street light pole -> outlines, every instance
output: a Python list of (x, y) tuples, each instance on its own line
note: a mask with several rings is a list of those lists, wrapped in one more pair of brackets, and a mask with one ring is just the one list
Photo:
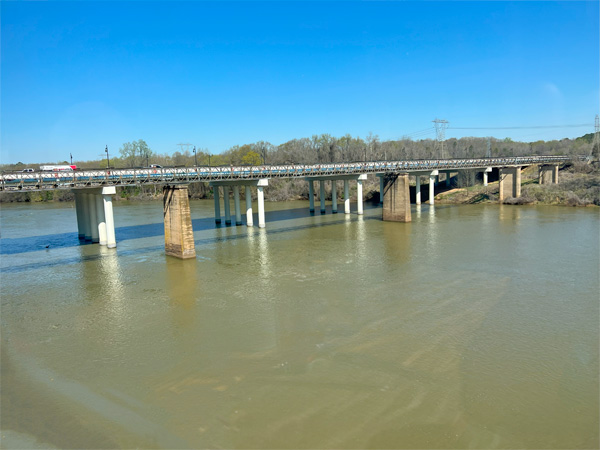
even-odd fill
[(107, 155), (107, 169), (111, 168), (110, 167), (109, 156), (108, 148), (106, 145), (105, 151)]
[(197, 163), (197, 153), (196, 148), (194, 145), (193, 151), (195, 159), (195, 166), (199, 165)]
[(208, 154), (208, 164), (210, 168), (211, 164), (210, 159), (211, 158), (211, 154), (209, 152)]
[(72, 153), (70, 153), (70, 157), (71, 165), (73, 164)]

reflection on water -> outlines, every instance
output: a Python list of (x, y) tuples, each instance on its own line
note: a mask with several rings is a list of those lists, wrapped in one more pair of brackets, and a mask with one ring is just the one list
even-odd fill
[[(212, 202), (192, 201), (191, 206), (198, 259), (184, 261), (165, 257), (162, 234), (134, 233), (160, 221), (161, 205), (152, 203), (117, 208), (118, 225), (132, 232), (114, 251), (96, 246), (56, 246), (40, 252), (26, 248), (2, 255), (2, 281), (2, 434), (4, 447), (154, 448), (598, 448), (598, 293), (599, 237), (597, 212), (586, 209), (514, 207), (508, 205), (416, 206), (412, 223), (381, 222), (381, 208), (365, 209), (365, 215), (309, 215), (305, 202), (268, 204), (267, 229), (212, 226)], [(40, 237), (49, 235), (43, 224), (54, 212), (66, 219), (75, 212), (29, 206), (31, 215), (21, 208), (2, 207), (2, 239), (28, 239), (23, 230)], [(76, 232), (74, 221), (50, 233), (54, 240)]]

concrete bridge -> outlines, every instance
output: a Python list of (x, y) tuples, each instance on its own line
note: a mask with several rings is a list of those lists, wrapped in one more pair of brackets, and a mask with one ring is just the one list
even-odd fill
[(525, 166), (538, 165), (540, 183), (558, 183), (558, 166), (574, 158), (563, 156), (527, 156), (514, 157), (437, 160), (383, 161), (302, 165), (240, 166), (214, 167), (188, 167), (76, 170), (49, 172), (8, 172), (0, 175), (0, 191), (9, 192), (37, 191), (65, 189), (74, 191), (76, 202), (76, 213), (80, 240), (98, 243), (112, 248), (116, 247), (112, 201), (117, 186), (148, 184), (162, 184), (164, 196), (165, 249), (167, 254), (181, 258), (195, 257), (195, 251), (187, 187), (191, 183), (207, 181), (214, 191), (215, 223), (221, 223), (221, 193), (222, 189), (225, 224), (232, 224), (230, 191), (233, 191), (235, 224), (242, 225), (240, 189), (245, 189), (246, 226), (254, 226), (251, 190), (257, 190), (258, 227), (265, 228), (264, 191), (270, 178), (301, 178), (308, 181), (310, 212), (314, 212), (315, 182), (319, 183), (320, 212), (325, 214), (325, 182), (332, 182), (332, 213), (338, 213), (337, 181), (343, 181), (344, 214), (350, 214), (349, 182), (357, 182), (357, 214), (363, 214), (363, 201), (362, 184), (370, 172), (380, 179), (380, 198), (383, 205), (383, 220), (406, 222), (411, 221), (409, 187), (409, 176), (414, 176), (416, 181), (416, 203), (421, 204), (421, 177), (429, 178), (429, 204), (434, 203), (434, 185), (440, 174), (445, 173), (448, 184), (450, 174), (465, 170), (473, 170), (483, 173), (484, 186), (492, 169), (499, 168), (500, 199), (520, 196), (521, 170)]

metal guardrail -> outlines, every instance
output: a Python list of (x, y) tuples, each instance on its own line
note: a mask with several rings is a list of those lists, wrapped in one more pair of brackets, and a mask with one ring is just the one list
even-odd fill
[(571, 157), (565, 156), (525, 156), (523, 157), (479, 158), (442, 160), (438, 159), (398, 161), (382, 161), (301, 165), (290, 164), (278, 165), (211, 167), (204, 166), (169, 168), (115, 169), (80, 170), (48, 172), (7, 172), (0, 175), (0, 191), (12, 192), (19, 191), (32, 191), (110, 186), (122, 186), (144, 184), (188, 183), (226, 180), (256, 180), (264, 178), (290, 178), (380, 173), (416, 172), (420, 171), (473, 169), (491, 167), (523, 166), (535, 164), (561, 164), (575, 159), (580, 160), (587, 158), (582, 156)]

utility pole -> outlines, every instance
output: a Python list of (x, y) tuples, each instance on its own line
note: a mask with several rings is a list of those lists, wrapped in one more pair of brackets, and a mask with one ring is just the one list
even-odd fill
[(105, 150), (107, 157), (107, 169), (111, 168), (110, 167), (109, 156), (108, 148), (106, 145)]
[(449, 122), (444, 119), (436, 119), (432, 122), (435, 124), (436, 135), (436, 139), (438, 143), (438, 146), (440, 150), (440, 159), (448, 159), (444, 152), (445, 130), (447, 127)]
[(199, 165), (197, 163), (197, 153), (196, 148), (194, 145), (193, 150), (195, 161), (195, 166)]
[(70, 163), (72, 166), (73, 162), (72, 153), (70, 153)]

